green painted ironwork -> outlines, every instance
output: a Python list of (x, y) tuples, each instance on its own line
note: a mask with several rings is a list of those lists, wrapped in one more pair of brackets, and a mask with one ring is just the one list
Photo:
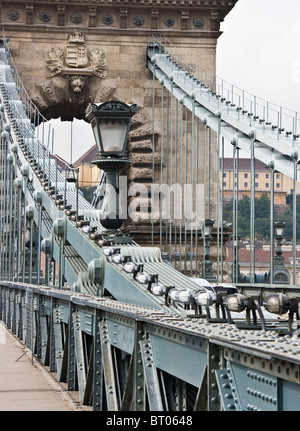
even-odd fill
[[(94, 410), (150, 411), (291, 410), (298, 410), (300, 350), (299, 337), (299, 287), (294, 284), (255, 284), (255, 254), (252, 246), (251, 284), (223, 285), (223, 256), (220, 249), (224, 234), (219, 196), (217, 200), (217, 284), (195, 283), (187, 243), (188, 233), (198, 261), (201, 254), (199, 244), (203, 241), (202, 265), (197, 262), (196, 275), (205, 267), (205, 254), (209, 254), (205, 243), (203, 227), (194, 226), (188, 231), (186, 223), (175, 223), (175, 236), (170, 224), (164, 227), (160, 218), (160, 243), (170, 251), (185, 248), (184, 260), (175, 260), (174, 265), (166, 264), (159, 248), (142, 248), (126, 235), (105, 230), (99, 220), (99, 213), (80, 195), (76, 184), (67, 182), (49, 148), (52, 131), (36, 109), (22, 87), (20, 91), (14, 80), (12, 59), (6, 44), (0, 50), (2, 64), (0, 91), (1, 105), (1, 136), (0, 209), (1, 215), (0, 318), (42, 364), (72, 391), (77, 391), (81, 403), (93, 406)], [(205, 203), (196, 214), (205, 220), (211, 218), (211, 189), (212, 163), (219, 165), (219, 160), (210, 160), (213, 133), (217, 133), (218, 155), (223, 154), (224, 138), (232, 144), (236, 159), (235, 168), (238, 172), (239, 148), (252, 154), (252, 245), (254, 230), (254, 158), (269, 158), (271, 170), (292, 173), (296, 191), (298, 154), (295, 150), (296, 136), (284, 136), (247, 113), (249, 103), (244, 92), (237, 95), (238, 105), (226, 103), (225, 92), (235, 97), (235, 89), (201, 72), (197, 81), (182, 69), (168, 46), (155, 41), (147, 50), (147, 66), (162, 85), (160, 89), (161, 101), (167, 108), (167, 123), (162, 115), (161, 153), (167, 152), (168, 185), (176, 178), (182, 186), (190, 171), (196, 179), (203, 162)], [(280, 317), (264, 308), (266, 299), (275, 293), (282, 313)], [(134, 272), (126, 271), (124, 265), (113, 259), (119, 254), (139, 269)], [(199, 126), (204, 128), (203, 153), (199, 151)], [(152, 294), (152, 286), (164, 287), (162, 296)], [(233, 294), (237, 310), (229, 309), (228, 299)], [(172, 144), (180, 154), (179, 160), (173, 161)], [(238, 239), (237, 217), (233, 227), (233, 236)], [(45, 254), (45, 267), (41, 268), (40, 251)], [(252, 103), (256, 114), (261, 108), (253, 98)], [(238, 211), (238, 190), (236, 190), (235, 215)], [(195, 158), (195, 164), (188, 158), (188, 149)], [(37, 124), (42, 124), (42, 137), (36, 128)], [(263, 107), (267, 116), (271, 115), (268, 105)], [(237, 277), (238, 260), (232, 267)], [(282, 123), (285, 113), (279, 109)], [(191, 130), (192, 141), (186, 140)], [(183, 293), (186, 301), (178, 299)], [(218, 185), (218, 195), (223, 193)]]

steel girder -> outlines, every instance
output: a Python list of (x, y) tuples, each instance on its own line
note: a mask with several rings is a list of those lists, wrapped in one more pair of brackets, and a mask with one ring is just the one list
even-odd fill
[[(0, 286), (0, 318), (12, 332), (24, 342), (41, 363), (48, 367), (60, 382), (66, 382), (69, 391), (77, 391), (81, 404), (92, 405), (94, 410), (121, 411), (248, 411), (264, 410), (273, 411), (299, 410), (300, 369), (299, 346), (297, 339), (276, 336), (273, 332), (239, 330), (238, 326), (224, 322), (210, 323), (203, 319), (183, 319), (166, 312), (157, 313), (152, 309), (55, 289), (2, 282)], [(31, 307), (19, 307), (23, 303), (31, 303)]]

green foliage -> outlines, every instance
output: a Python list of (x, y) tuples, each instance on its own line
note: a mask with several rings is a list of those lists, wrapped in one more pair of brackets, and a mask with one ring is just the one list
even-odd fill
[[(270, 238), (270, 200), (266, 194), (264, 194), (259, 198), (255, 198), (255, 233), (258, 238)], [(238, 202), (238, 233), (243, 237), (250, 237), (250, 217), (251, 203), (249, 196), (243, 196)], [(290, 208), (280, 214), (274, 213), (274, 221), (283, 221), (286, 223), (285, 232), (285, 236), (286, 240), (291, 240), (293, 235), (293, 197), (288, 195), (287, 202)], [(233, 205), (233, 201), (232, 199), (224, 205), (223, 212), (223, 218), (228, 223), (232, 223)], [(297, 239), (300, 238), (300, 196), (297, 196), (296, 222), (297, 230)]]

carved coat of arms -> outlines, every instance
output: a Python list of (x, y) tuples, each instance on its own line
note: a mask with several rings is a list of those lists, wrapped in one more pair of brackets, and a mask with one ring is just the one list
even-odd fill
[(85, 44), (73, 43), (69, 43), (66, 47), (67, 55), (65, 59), (66, 64), (70, 67), (75, 68), (83, 68), (87, 67), (89, 62), (88, 53), (88, 49), (86, 45)]
[(48, 57), (47, 62), (49, 72), (46, 77), (50, 78), (59, 74), (66, 75), (79, 75), (83, 76), (90, 75), (95, 75), (101, 78), (105, 78), (107, 75), (105, 54), (102, 49), (90, 50), (85, 43), (85, 36), (77, 31), (69, 34), (69, 40), (65, 48), (66, 49), (52, 47), (47, 53)]

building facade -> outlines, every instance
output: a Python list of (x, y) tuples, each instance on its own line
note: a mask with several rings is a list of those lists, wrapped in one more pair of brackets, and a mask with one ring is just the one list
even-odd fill
[(96, 187), (98, 186), (101, 173), (99, 169), (96, 165), (92, 163), (96, 158), (98, 154), (98, 150), (96, 144), (88, 150), (73, 164), (74, 168), (78, 168), (78, 184), (79, 188), (84, 187)]
[[(234, 187), (238, 190), (238, 197), (241, 198), (244, 196), (250, 196), (251, 190), (251, 160), (247, 158), (240, 158), (238, 161), (238, 168), (237, 172), (234, 172), (234, 164), (232, 158), (223, 158), (223, 170), (222, 167), (222, 161), (220, 161), (220, 187), (224, 195), (224, 200), (228, 200), (232, 199)], [(271, 173), (269, 167), (264, 163), (256, 159), (255, 162), (255, 196), (259, 198), (263, 194), (267, 194), (270, 198), (271, 188)], [(286, 205), (286, 197), (293, 192), (293, 180), (282, 173), (276, 172), (274, 174), (274, 205)]]

